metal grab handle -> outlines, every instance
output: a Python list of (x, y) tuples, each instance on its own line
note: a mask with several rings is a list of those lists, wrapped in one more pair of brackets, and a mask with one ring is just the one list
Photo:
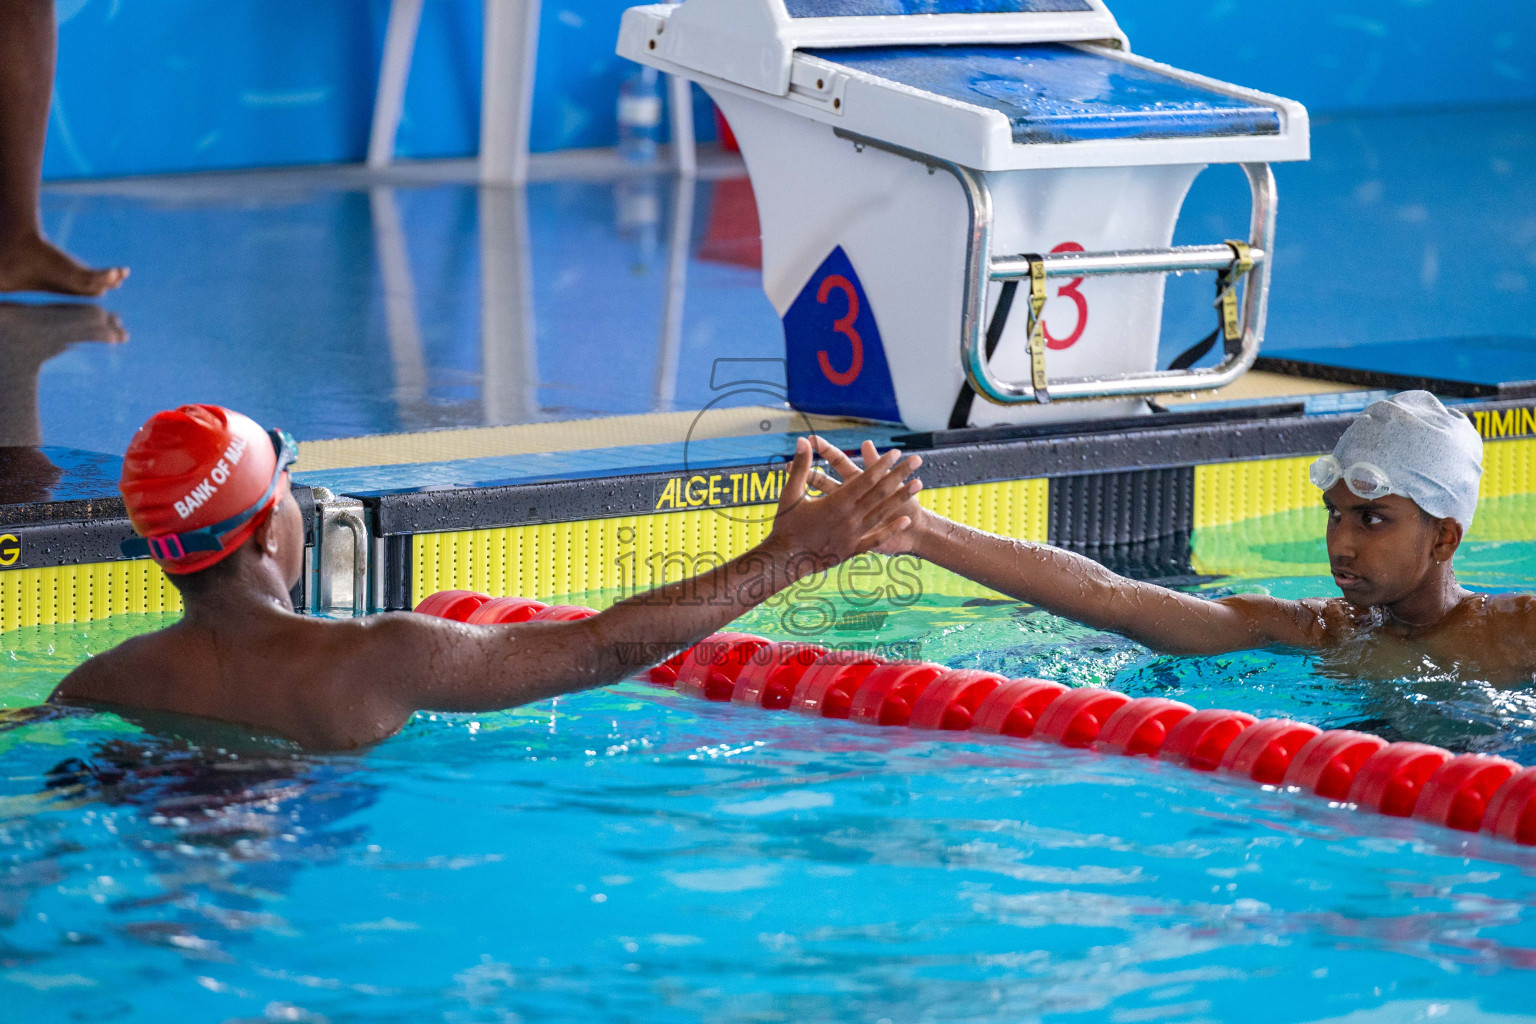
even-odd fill
[(367, 613), (368, 552), (369, 538), (367, 527), (361, 516), (351, 509), (342, 509), (332, 513), (330, 522), (347, 527), (353, 539), (353, 584), (352, 588), (353, 602), (352, 615), (357, 618)]
[[(1241, 342), (1217, 367), (1119, 374), (1099, 378), (1083, 377), (1052, 381), (1043, 395), (1028, 381), (1002, 381), (993, 374), (984, 355), (983, 309), (986, 284), (992, 280), (1009, 280), (1028, 275), (1029, 261), (1018, 256), (992, 260), (989, 255), (992, 202), (985, 178), (973, 170), (950, 164), (947, 168), (960, 180), (970, 202), (971, 222), (962, 324), (961, 357), (966, 377), (979, 395), (1002, 405), (1160, 394), (1221, 388), (1234, 382), (1254, 364), (1264, 334), (1271, 269), (1269, 258), (1276, 215), (1274, 178), (1268, 164), (1243, 164), (1253, 198), (1249, 245), (1254, 266), (1245, 288)], [(1162, 273), (1192, 270), (1224, 270), (1233, 264), (1233, 248), (1223, 245), (1102, 253), (1061, 253), (1042, 257), (1047, 277), (1121, 273)]]
[[(1253, 198), (1249, 244), (1254, 265), (1245, 288), (1241, 345), (1213, 368), (1143, 372), (1054, 380), (1041, 395), (1029, 381), (1001, 381), (990, 370), (985, 350), (985, 299), (988, 283), (1029, 278), (1031, 261), (1024, 256), (990, 257), (993, 216), (992, 194), (982, 173), (952, 162), (836, 128), (834, 133), (858, 146), (874, 148), (949, 172), (960, 182), (970, 210), (967, 255), (961, 322), (960, 355), (965, 376), (977, 394), (996, 404), (1005, 405), (1161, 394), (1221, 388), (1234, 382), (1254, 364), (1264, 332), (1271, 271), (1270, 259), (1276, 219), (1276, 184), (1268, 164), (1242, 164)], [(1101, 253), (1059, 253), (1041, 257), (1047, 277), (1126, 273), (1156, 273), (1226, 269), (1233, 264), (1233, 249), (1225, 244)]]
[(369, 565), (372, 540), (361, 502), (348, 496), (339, 498), (325, 487), (312, 487), (315, 504), (314, 551), (311, 610), (320, 614), (335, 614), (335, 609), (331, 602), (335, 591), (332, 571), (336, 567), (329, 542), (335, 528), (345, 528), (350, 535), (352, 548), (350, 572), (352, 587), (351, 614), (355, 617), (367, 614), (369, 597)]
[[(1168, 273), (1195, 271), (1219, 271), (1229, 269), (1235, 260), (1231, 246), (1221, 245), (1184, 246), (1161, 249), (1127, 250), (1100, 253), (1074, 252), (1053, 253), (1036, 257), (1043, 264), (1045, 277), (1073, 277), (1111, 274)], [(990, 279), (996, 281), (1020, 280), (1029, 277), (1031, 261), (1026, 255), (993, 258), (990, 262)], [(1249, 255), (1255, 266), (1265, 261), (1268, 253), (1254, 248)]]

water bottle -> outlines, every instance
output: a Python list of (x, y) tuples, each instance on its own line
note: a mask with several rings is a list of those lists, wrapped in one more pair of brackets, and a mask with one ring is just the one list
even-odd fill
[(615, 183), (615, 209), (618, 235), (635, 243), (631, 269), (637, 275), (645, 275), (656, 258), (660, 239), (661, 205), (660, 182), (655, 174), (636, 174), (625, 176)]
[(663, 105), (659, 71), (650, 67), (642, 67), (620, 84), (618, 103), (619, 150), (622, 156), (629, 161), (647, 163), (656, 161), (659, 147)]

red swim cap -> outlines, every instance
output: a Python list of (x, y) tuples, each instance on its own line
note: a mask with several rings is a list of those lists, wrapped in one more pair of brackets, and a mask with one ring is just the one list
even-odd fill
[(183, 551), (179, 543), (155, 544), (160, 537), (174, 543), (174, 536), (214, 525), (253, 509), (272, 484), (279, 457), (268, 434), (251, 419), (234, 411), (211, 405), (187, 405), (153, 415), (134, 435), (125, 454), (119, 486), (136, 533), (149, 540), (152, 557), (167, 573), (181, 575), (199, 571), (224, 559), (250, 537), (276, 503), (280, 488), (245, 522), (219, 538), (220, 551)]

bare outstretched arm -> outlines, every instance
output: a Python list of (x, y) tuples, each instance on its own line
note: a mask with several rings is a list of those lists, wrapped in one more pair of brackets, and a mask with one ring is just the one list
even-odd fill
[[(1320, 603), (1284, 601), (1260, 595), (1247, 595), (1211, 601), (1119, 576), (1091, 559), (1051, 546), (1003, 537), (961, 525), (919, 506), (914, 496), (903, 511), (912, 521), (911, 527), (891, 537), (877, 549), (888, 554), (909, 552), (988, 587), (1092, 627), (1117, 632), (1163, 653), (1211, 654), (1278, 645), (1306, 648), (1319, 646), (1325, 641)], [(818, 451), (846, 481), (858, 472), (856, 465), (842, 452), (818, 438)], [(833, 490), (838, 484), (820, 479), (818, 486)]]
[(806, 493), (812, 474), (812, 445), (801, 439), (784, 485), (771, 535), (751, 551), (707, 573), (622, 601), (593, 618), (573, 623), (531, 623), (508, 626), (471, 626), (420, 616), (398, 614), (379, 624), (393, 641), (376, 647), (386, 652), (377, 668), (386, 673), (401, 708), (472, 711), (509, 707), (619, 680), (694, 644), (800, 578), (888, 542), (911, 524), (903, 509), (920, 485), (909, 478), (921, 461), (889, 451), (832, 493), (818, 498)]

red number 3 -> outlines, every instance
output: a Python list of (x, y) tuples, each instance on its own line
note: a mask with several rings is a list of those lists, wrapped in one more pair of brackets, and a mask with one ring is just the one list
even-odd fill
[(820, 304), (827, 304), (831, 291), (835, 289), (842, 291), (847, 300), (848, 308), (846, 315), (836, 321), (833, 326), (834, 332), (845, 336), (850, 343), (852, 352), (850, 364), (846, 371), (834, 371), (827, 350), (818, 351), (817, 356), (820, 367), (826, 378), (835, 385), (843, 387), (851, 385), (860, 375), (863, 362), (862, 339), (854, 326), (860, 311), (857, 291), (849, 280), (841, 275), (829, 275), (820, 285), (817, 299)]
[[(1061, 350), (1071, 347), (1082, 337), (1088, 322), (1088, 306), (1086, 298), (1078, 290), (1085, 278), (1077, 276), (1057, 291), (1057, 297), (1071, 297), (1077, 311), (1077, 321), (1074, 330), (1066, 338), (1058, 338), (1052, 335), (1048, 325), (1043, 325), (1048, 349)], [(1084, 251), (1084, 246), (1074, 242), (1065, 242), (1052, 249), (1052, 253)]]

